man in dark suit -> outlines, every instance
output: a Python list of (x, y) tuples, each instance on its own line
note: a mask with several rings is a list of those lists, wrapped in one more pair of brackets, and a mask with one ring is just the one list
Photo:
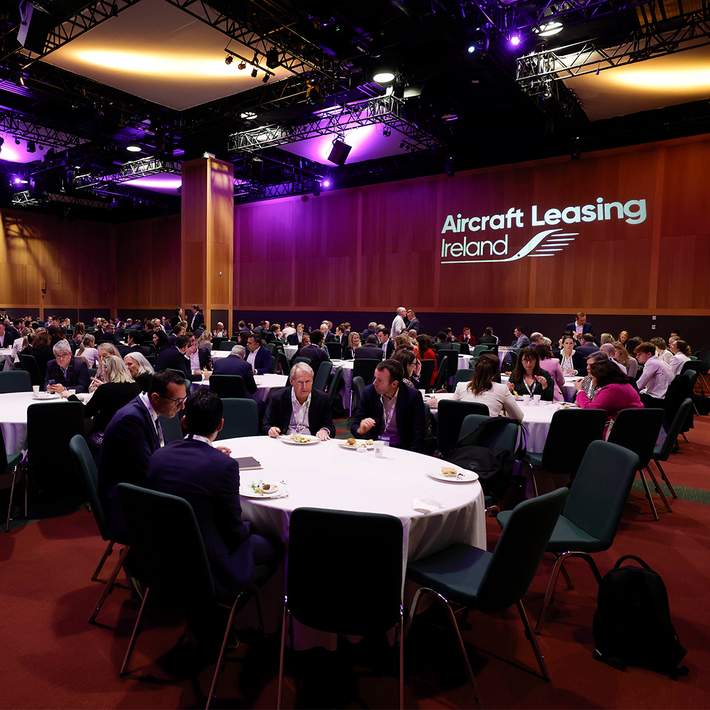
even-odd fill
[(483, 333), (478, 340), (479, 344), (498, 345), (498, 337), (494, 335), (493, 326), (485, 326)]
[(219, 593), (233, 595), (254, 581), (256, 565), (270, 565), (277, 560), (276, 550), (266, 538), (251, 534), (250, 523), (243, 520), (239, 495), (239, 466), (228, 454), (211, 446), (224, 424), (222, 402), (218, 396), (205, 388), (200, 388), (186, 403), (184, 421), (187, 437), (154, 452), (150, 459), (147, 480), (149, 486), (159, 491), (184, 498), (190, 503), (201, 531), (206, 551)]
[(257, 388), (254, 380), (252, 368), (244, 359), (246, 352), (244, 347), (240, 345), (235, 345), (232, 349), (230, 355), (224, 358), (214, 359), (212, 373), (219, 375), (238, 375), (243, 378), (247, 391), (251, 394), (255, 393)]
[(142, 393), (116, 412), (105, 431), (98, 467), (98, 491), (111, 532), (124, 538), (126, 534), (124, 519), (117, 494), (117, 485), (122, 482), (144, 485), (150, 457), (154, 451), (164, 445), (164, 436), (158, 417), (174, 418), (183, 408), (187, 393), (187, 383), (179, 374), (169, 371), (155, 374), (147, 392)]
[(193, 312), (192, 316), (190, 320), (190, 330), (194, 333), (198, 333), (204, 330), (204, 316), (199, 306), (197, 305), (193, 305)]
[(201, 379), (201, 375), (193, 375), (191, 371), (190, 362), (188, 358), (187, 351), (189, 343), (189, 337), (182, 335), (176, 338), (174, 346), (170, 345), (161, 350), (158, 355), (155, 368), (156, 372), (161, 372), (168, 369), (180, 371), (186, 380), (194, 380)]
[(578, 343), (582, 344), (582, 336), (585, 334), (591, 334), (593, 331), (591, 323), (587, 321), (586, 313), (582, 312), (578, 312), (576, 315), (576, 320), (566, 324), (565, 331), (571, 333), (573, 337)]
[(354, 359), (369, 359), (382, 360), (382, 349), (378, 345), (377, 337), (374, 334), (367, 337), (364, 345), (354, 350)]
[(45, 387), (48, 392), (60, 393), (67, 389), (75, 389), (77, 393), (88, 393), (90, 379), (86, 361), (82, 358), (74, 358), (69, 343), (65, 340), (60, 340), (53, 348), (54, 359), (47, 363), (45, 382)]
[(389, 359), (392, 355), (394, 351), (394, 341), (389, 336), (388, 331), (384, 328), (379, 328), (376, 334), (381, 353), (381, 357), (384, 359)]
[(575, 349), (576, 354), (586, 360), (589, 356), (599, 351), (599, 347), (594, 343), (594, 336), (590, 333), (585, 333), (581, 338), (582, 344)]
[(398, 361), (386, 360), (377, 365), (373, 383), (365, 388), (351, 427), (352, 436), (387, 440), (389, 445), (413, 451), (422, 451), (425, 431), (425, 411), (421, 394), (415, 389), (403, 383), (404, 372)]
[(363, 343), (367, 341), (368, 337), (371, 335), (375, 336), (377, 329), (377, 323), (373, 321), (368, 324), (368, 326), (365, 330), (361, 332), (361, 340)]
[(415, 330), (418, 334), (421, 328), (420, 321), (416, 315), (412, 308), (407, 309), (405, 323), (408, 330)]
[(247, 348), (249, 352), (246, 361), (252, 368), (253, 372), (260, 375), (271, 373), (273, 368), (273, 358), (271, 352), (266, 348), (262, 346), (262, 341), (258, 335), (250, 335), (247, 340)]
[(287, 343), (290, 345), (300, 345), (302, 341), (303, 336), (305, 327), (303, 323), (298, 323), (296, 327), (296, 332), (292, 333), (287, 336)]
[(319, 330), (315, 330), (310, 333), (310, 344), (304, 346), (297, 353), (298, 357), (304, 357), (309, 358), (313, 371), (317, 373), (320, 363), (330, 359), (327, 351), (321, 347), (323, 340), (323, 333)]
[(312, 389), (314, 377), (313, 369), (305, 363), (296, 363), (290, 372), (290, 386), (272, 395), (267, 406), (263, 428), (264, 432), (275, 438), (282, 434), (312, 434), (323, 441), (335, 436), (335, 428), (333, 424), (329, 399), (326, 394)]

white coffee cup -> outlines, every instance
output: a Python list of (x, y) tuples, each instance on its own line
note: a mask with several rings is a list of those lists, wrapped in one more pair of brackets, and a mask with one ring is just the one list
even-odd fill
[(527, 405), (528, 404), (530, 403), (531, 396), (528, 394), (522, 396), (523, 400), (523, 404)]
[(39, 385), (34, 385), (33, 384), (32, 389), (34, 393), (38, 393), (40, 389)]
[(380, 458), (385, 458), (385, 450), (386, 442), (382, 441), (383, 440), (379, 440), (374, 442), (374, 447), (375, 457)]
[(541, 396), (540, 394), (537, 394), (533, 395), (533, 403), (536, 405), (540, 405), (541, 400)]

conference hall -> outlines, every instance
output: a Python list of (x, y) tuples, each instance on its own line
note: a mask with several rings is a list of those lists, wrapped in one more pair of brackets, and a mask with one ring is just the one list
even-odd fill
[(4, 0), (0, 5), (0, 455), (0, 709), (347, 708), (610, 708), (660, 710), (710, 707), (710, 616), (705, 598), (710, 564), (710, 227), (707, 216), (710, 155), (710, 3), (706, 0), (241, 0)]

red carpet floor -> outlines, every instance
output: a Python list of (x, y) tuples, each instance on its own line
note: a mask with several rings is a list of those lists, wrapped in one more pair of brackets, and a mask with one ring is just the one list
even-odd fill
[[(100, 619), (106, 626), (91, 626), (86, 621), (101, 588), (88, 580), (103, 547), (90, 514), (83, 510), (67, 516), (47, 519), (0, 534), (0, 708), (161, 708), (198, 706), (201, 701), (193, 682), (148, 681), (138, 675), (158, 675), (154, 660), (177, 640), (181, 627), (170, 619), (149, 627), (141, 638), (133, 661), (137, 674), (120, 680), (117, 673), (136, 609), (124, 589), (112, 594)], [(661, 522), (652, 522), (642, 495), (634, 490), (613, 549), (597, 558), (603, 574), (621, 554), (637, 553), (661, 573), (668, 587), (673, 618), (681, 641), (688, 649), (689, 676), (677, 681), (640, 669), (618, 671), (592, 660), (591, 622), (595, 605), (595, 585), (584, 563), (577, 561), (569, 565), (576, 587), (569, 592), (561, 582), (548, 622), (540, 639), (553, 678), (550, 684), (506, 661), (510, 659), (531, 668), (535, 661), (514, 611), (497, 617), (472, 614), (465, 640), (484, 654), (476, 655), (477, 674), (484, 707), (567, 708), (594, 707), (655, 708), (710, 708), (710, 614), (706, 600), (710, 582), (710, 506), (686, 500), (675, 501), (673, 513), (662, 513)], [(276, 646), (272, 640), (264, 649), (245, 644), (236, 653), (245, 657), (245, 663), (228, 663), (222, 676), (216, 707), (272, 707), (275, 702)], [(417, 650), (417, 671), (407, 678), (407, 705), (433, 708), (472, 707), (470, 688), (464, 682), (450, 682), (426, 668), (428, 657), (433, 665), (444, 656), (455, 666), (456, 657), (448, 642)], [(691, 443), (683, 445), (666, 468), (673, 481), (680, 485), (710, 490), (710, 420), (703, 418), (689, 436)], [(359, 681), (353, 706), (387, 707), (396, 705), (396, 681), (385, 675)], [(544, 562), (525, 601), (531, 616), (537, 617), (550, 564)], [(494, 545), (498, 528), (493, 519), (489, 520), (489, 545)], [(294, 706), (294, 682), (288, 683), (287, 706)], [(322, 664), (323, 656), (317, 655), (304, 664)], [(208, 673), (201, 674), (202, 689), (207, 687)], [(310, 669), (327, 673), (327, 664)]]

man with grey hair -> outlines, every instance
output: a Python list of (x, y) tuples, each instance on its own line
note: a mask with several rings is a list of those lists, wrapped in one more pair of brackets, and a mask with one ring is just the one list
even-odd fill
[(599, 352), (606, 354), (609, 360), (613, 362), (617, 365), (624, 375), (627, 375), (627, 368), (622, 363), (618, 362), (615, 358), (616, 350), (613, 344), (608, 342), (601, 345), (600, 346)]
[(335, 435), (329, 398), (325, 393), (313, 389), (314, 370), (305, 363), (296, 363), (290, 372), (290, 386), (272, 394), (265, 413), (263, 429), (270, 437), (275, 438), (283, 434), (300, 434), (315, 435), (321, 440), (327, 440)]
[(212, 374), (221, 375), (238, 375), (243, 378), (247, 392), (252, 395), (256, 392), (256, 384), (254, 379), (252, 367), (246, 362), (245, 357), (246, 351), (243, 345), (235, 345), (227, 357), (218, 359), (213, 358), (213, 369)]
[(407, 311), (406, 307), (400, 306), (397, 310), (396, 314), (392, 322), (390, 330), (390, 338), (393, 339), (406, 330), (405, 318)]
[(84, 358), (73, 358), (70, 344), (65, 340), (60, 340), (53, 347), (54, 359), (48, 362), (46, 370), (45, 386), (47, 391), (53, 393), (61, 393), (71, 388), (78, 393), (87, 393), (89, 388), (89, 376), (88, 367)]

